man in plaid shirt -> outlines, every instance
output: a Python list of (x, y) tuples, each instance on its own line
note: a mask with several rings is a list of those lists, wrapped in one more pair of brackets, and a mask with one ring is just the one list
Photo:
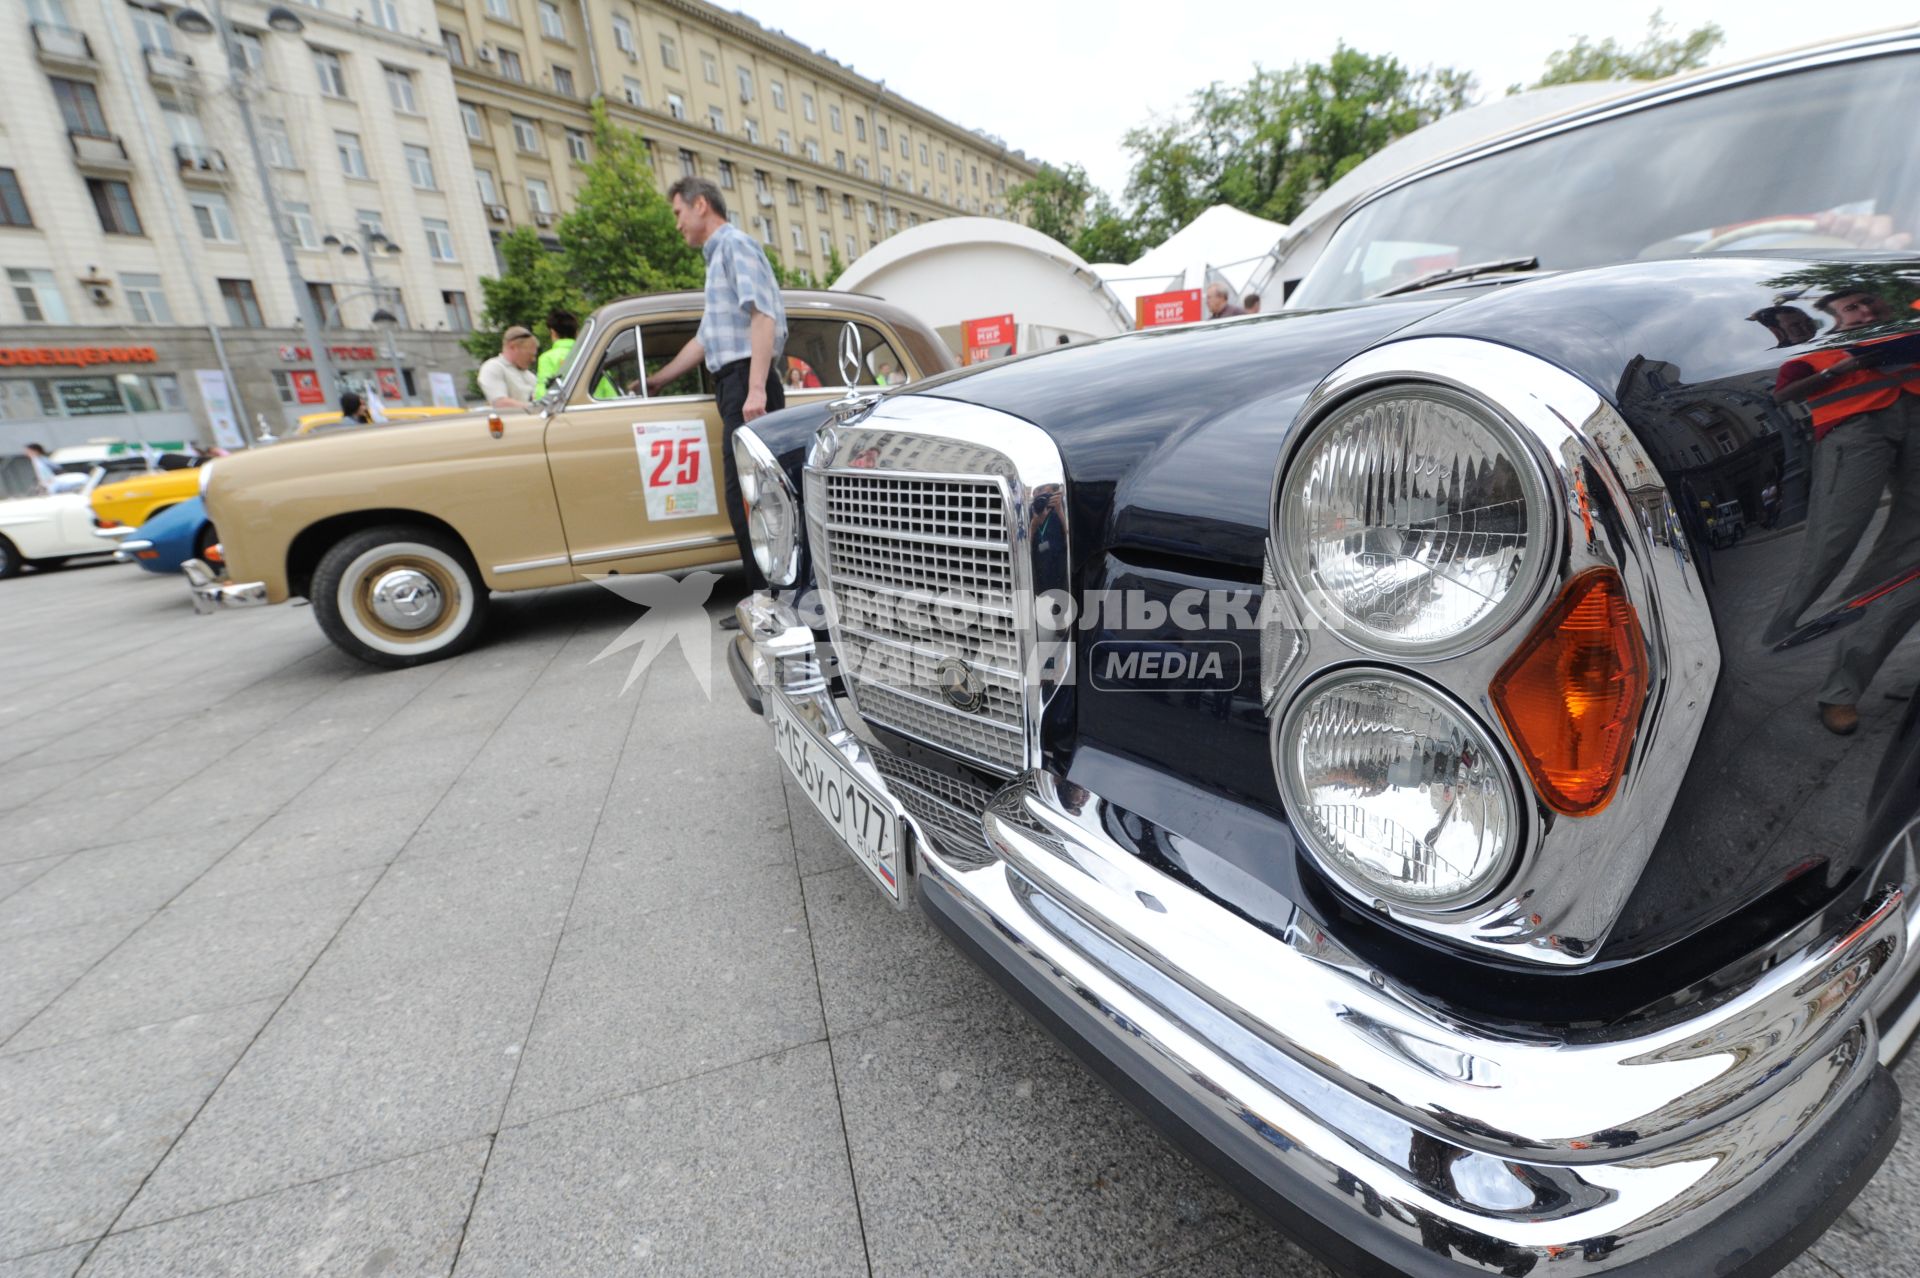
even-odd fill
[(787, 336), (787, 320), (777, 280), (761, 245), (727, 221), (724, 197), (712, 181), (685, 176), (670, 187), (669, 195), (679, 230), (690, 245), (702, 249), (706, 262), (704, 313), (695, 337), (669, 362), (647, 378), (649, 393), (669, 384), (703, 360), (712, 375), (724, 430), (722, 448), (726, 506), (738, 540), (750, 590), (759, 590), (767, 584), (754, 559), (744, 517), (732, 446), (734, 433), (745, 423), (784, 407), (783, 383), (776, 373)]

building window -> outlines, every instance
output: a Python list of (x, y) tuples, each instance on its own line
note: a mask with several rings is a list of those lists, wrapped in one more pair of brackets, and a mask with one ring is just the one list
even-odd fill
[(797, 222), (790, 227), (790, 232), (793, 248), (796, 253), (806, 253), (806, 245), (804, 228)]
[(721, 189), (730, 190), (735, 189), (735, 174), (733, 165), (730, 161), (722, 159), (718, 163), (718, 182)]
[(864, 202), (865, 216), (865, 223), (870, 228), (875, 227), (877, 210), (874, 202), (869, 200)]
[(715, 132), (727, 132), (727, 120), (725, 110), (719, 106), (709, 107), (709, 125)]
[(128, 4), (129, 16), (142, 50), (157, 51), (172, 54), (174, 50), (169, 14), (165, 9), (138, 4)]
[(472, 330), (472, 319), (465, 291), (447, 290), (441, 294), (446, 313), (449, 330), (456, 332), (466, 332)]
[(525, 78), (523, 68), (519, 52), (500, 48), (497, 52), (502, 77), (516, 83), (525, 83)]
[(543, 36), (553, 40), (566, 42), (567, 34), (563, 15), (558, 5), (549, 0), (539, 0), (538, 9), (539, 26)]
[(637, 52), (632, 23), (625, 17), (617, 14), (612, 16), (612, 25), (616, 46), (624, 53), (630, 56), (635, 56)]
[(316, 225), (309, 204), (287, 202), (282, 205), (288, 235), (303, 249), (316, 250), (321, 247)]
[(803, 144), (803, 149), (807, 159), (815, 163), (820, 161), (821, 152), (818, 142), (812, 139), (808, 139)]
[(831, 130), (837, 132), (844, 132), (842, 111), (840, 106), (836, 104), (829, 104), (828, 111), (829, 125)]
[(357, 228), (369, 235), (385, 235), (383, 215), (378, 210), (358, 209), (355, 216)]
[(454, 67), (463, 67), (467, 65), (462, 37), (459, 33), (442, 29), (442, 38), (450, 64)]
[(972, 185), (979, 186), (979, 172), (977, 164), (971, 166), (971, 176), (970, 180)]
[(636, 107), (644, 107), (644, 96), (643, 87), (640, 81), (632, 77), (623, 77), (623, 95), (626, 102), (630, 105)]
[(749, 102), (753, 100), (755, 93), (755, 85), (752, 71), (746, 67), (737, 67), (736, 73), (740, 98), (744, 102)]
[(69, 315), (53, 274), (50, 270), (10, 268), (8, 272), (9, 281), (27, 322), (66, 325), (70, 323)]
[(558, 95), (568, 97), (576, 96), (574, 80), (570, 69), (554, 65), (551, 70), (554, 92)]
[(678, 59), (677, 46), (673, 38), (663, 35), (660, 39), (660, 55), (663, 66), (668, 69), (678, 69), (679, 65)]
[(422, 219), (429, 248), (429, 259), (438, 262), (453, 262), (457, 260), (450, 225), (447, 221), (436, 219)]
[(817, 118), (815, 100), (812, 94), (803, 92), (802, 97), (802, 110), (803, 118), (809, 122), (815, 122)]
[(867, 132), (865, 116), (858, 114), (854, 114), (853, 119), (854, 134), (857, 141), (863, 142), (867, 141)]
[(792, 154), (792, 140), (789, 130), (782, 129), (777, 132), (776, 149), (783, 154)]
[(819, 242), (823, 264), (832, 255), (831, 233), (823, 229), (819, 234)]
[(255, 74), (265, 74), (265, 51), (264, 46), (258, 34), (244, 30), (233, 30), (233, 36), (239, 64), (245, 71)]
[(236, 327), (266, 327), (255, 291), (250, 279), (218, 279), (219, 289), (226, 308), (229, 325)]
[(102, 138), (110, 136), (95, 88), (90, 83), (54, 77), (49, 78), (67, 129), (72, 134)]
[(744, 122), (744, 133), (750, 143), (759, 144), (761, 140), (760, 130), (757, 121), (748, 117)]
[(909, 212), (909, 227), (917, 227), (920, 223), (920, 218), (917, 212)]
[(829, 203), (829, 194), (826, 188), (817, 186), (815, 193), (815, 203), (816, 211), (824, 213), (828, 211)]
[(785, 110), (787, 105), (784, 84), (776, 79), (769, 82), (769, 90), (772, 103), (776, 109)]
[(485, 13), (492, 18), (504, 22), (512, 22), (509, 4), (509, 0), (485, 0)]
[(500, 201), (495, 177), (491, 170), (475, 169), (476, 188), (483, 205), (498, 205)]
[(396, 0), (369, 0), (376, 24), (388, 30), (397, 32), (401, 30), (400, 17)]
[(667, 96), (667, 106), (670, 117), (676, 120), (686, 120), (685, 101), (679, 93), (669, 92)]
[(272, 116), (260, 116), (259, 129), (263, 150), (270, 166), (277, 169), (290, 170), (297, 168), (288, 128), (284, 118)]
[(850, 264), (857, 255), (855, 237), (849, 234), (844, 237), (845, 251), (845, 258)]
[(385, 67), (384, 71), (391, 105), (396, 111), (408, 114), (419, 114), (412, 73), (391, 67)]
[(907, 134), (901, 133), (899, 141), (899, 153), (901, 158), (911, 159), (910, 144), (910, 140)]
[(406, 167), (412, 185), (418, 189), (427, 190), (436, 190), (437, 186), (429, 150), (422, 146), (407, 144), (403, 148)]
[(238, 240), (231, 210), (224, 195), (220, 193), (195, 191), (188, 194), (195, 220), (203, 239), (214, 242), (233, 243)]
[(771, 177), (765, 170), (756, 170), (755, 175), (756, 194), (761, 204), (771, 203), (772, 198)]
[(856, 157), (854, 161), (854, 168), (857, 175), (863, 179), (869, 179), (871, 175), (870, 165), (865, 157)]
[(834, 164), (837, 169), (843, 172), (847, 170), (846, 153), (842, 150), (836, 150), (834, 154), (835, 155)]
[(543, 179), (528, 178), (525, 182), (529, 209), (536, 213), (551, 214), (554, 210), (549, 187)]
[(324, 328), (338, 328), (341, 322), (338, 303), (334, 288), (331, 283), (306, 281), (306, 290), (316, 318)]
[(86, 183), (103, 231), (112, 234), (138, 236), (144, 233), (128, 184), (121, 181), (88, 178)]
[(718, 66), (717, 60), (712, 54), (703, 52), (701, 56), (703, 78), (706, 83), (718, 85), (719, 81)]
[(843, 193), (841, 196), (841, 206), (840, 215), (844, 218), (850, 220), (854, 217), (853, 210), (852, 199), (850, 195)]
[(884, 150), (889, 146), (888, 133), (886, 127), (882, 125), (876, 125), (876, 139), (879, 147)]
[(329, 50), (315, 49), (312, 52), (321, 92), (324, 96), (340, 99), (348, 98), (343, 62), (339, 54)]
[(801, 201), (800, 189), (797, 180), (789, 178), (786, 182), (786, 189), (787, 203), (791, 206), (798, 206)]
[(894, 232), (898, 230), (898, 211), (890, 206), (886, 211), (886, 228), (889, 233)]
[(589, 159), (589, 149), (587, 135), (580, 131), (569, 129), (566, 133), (566, 142), (569, 155), (572, 160), (578, 163), (585, 164)]
[(515, 115), (512, 118), (512, 128), (517, 150), (524, 153), (535, 154), (541, 153), (539, 128), (535, 121), (529, 118)]
[(881, 165), (881, 181), (882, 185), (890, 184), (892, 180), (892, 172), (889, 166)]
[(15, 172), (12, 168), (0, 168), (0, 226), (31, 227), (33, 223)]
[(694, 154), (690, 150), (682, 148), (678, 152), (678, 159), (682, 175), (689, 178), (698, 176), (697, 160)]
[(473, 142), (485, 142), (485, 128), (480, 109), (474, 104), (463, 101), (458, 104), (466, 136)]
[(359, 134), (336, 131), (334, 137), (343, 175), (349, 178), (368, 179), (369, 175), (364, 152), (361, 146)]
[(292, 405), (297, 403), (297, 389), (290, 371), (277, 369), (272, 371), (272, 376), (280, 402), (284, 405)]

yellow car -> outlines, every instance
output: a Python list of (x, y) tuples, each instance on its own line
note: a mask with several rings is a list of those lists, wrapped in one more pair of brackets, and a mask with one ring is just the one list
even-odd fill
[[(477, 410), (438, 406), (420, 406), (416, 407), (388, 407), (383, 410), (390, 424), (421, 420), (429, 418), (461, 414)], [(344, 425), (342, 416), (338, 410), (303, 415), (298, 420), (294, 436), (303, 436), (321, 429)]]
[(93, 490), (91, 502), (97, 526), (104, 530), (137, 528), (160, 511), (196, 496), (199, 485), (199, 471), (190, 465), (178, 468), (158, 470), (100, 485)]

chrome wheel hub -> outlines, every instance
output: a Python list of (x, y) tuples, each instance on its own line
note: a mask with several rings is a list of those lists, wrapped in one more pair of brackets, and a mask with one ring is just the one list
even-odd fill
[(445, 598), (439, 586), (426, 574), (411, 567), (386, 571), (374, 581), (369, 595), (371, 611), (380, 623), (395, 630), (414, 631), (432, 626), (440, 617), (445, 607)]

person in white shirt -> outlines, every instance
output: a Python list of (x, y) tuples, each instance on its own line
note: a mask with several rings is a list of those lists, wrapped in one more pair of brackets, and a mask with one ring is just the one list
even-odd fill
[(24, 452), (32, 464), (37, 484), (42, 491), (50, 491), (58, 472), (52, 463), (43, 445), (36, 443), (29, 443), (24, 446)]
[(529, 329), (517, 325), (507, 329), (503, 335), (501, 353), (485, 362), (479, 370), (478, 381), (490, 407), (499, 410), (529, 410), (534, 399), (537, 379), (533, 369), (538, 346), (538, 340)]

